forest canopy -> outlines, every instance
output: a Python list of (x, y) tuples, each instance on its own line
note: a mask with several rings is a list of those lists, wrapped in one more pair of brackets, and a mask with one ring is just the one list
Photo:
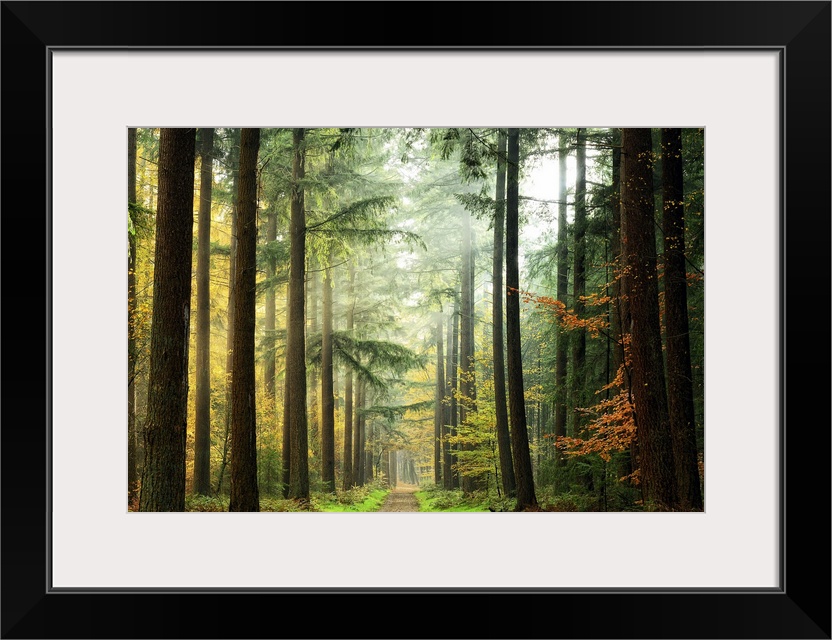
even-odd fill
[(414, 492), (421, 511), (703, 511), (704, 507), (704, 129), (530, 128), (220, 128), (128, 129), (128, 510), (133, 511), (377, 511), (393, 493)]

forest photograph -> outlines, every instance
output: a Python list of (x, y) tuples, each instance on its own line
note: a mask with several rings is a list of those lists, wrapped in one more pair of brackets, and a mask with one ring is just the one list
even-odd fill
[(127, 321), (127, 511), (139, 512), (703, 512), (705, 479), (704, 368), (704, 129), (583, 127), (218, 128), (128, 128)]

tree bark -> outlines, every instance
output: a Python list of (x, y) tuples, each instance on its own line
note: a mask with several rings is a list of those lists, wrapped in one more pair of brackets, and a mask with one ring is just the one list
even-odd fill
[[(354, 484), (353, 449), (353, 371), (349, 368), (346, 372), (344, 407), (344, 463), (343, 486), (344, 490), (350, 489)], [(354, 309), (355, 305), (354, 288), (355, 271), (352, 263), (350, 263), (349, 270), (348, 301), (346, 324), (347, 334), (352, 338), (354, 329)]]
[(213, 177), (212, 165), (213, 160), (214, 128), (200, 129), (201, 139), (200, 199), (199, 203), (197, 264), (196, 373), (193, 493), (206, 496), (211, 494), (210, 465), (210, 428), (211, 424), (210, 399), (211, 392), (210, 377), (210, 255), (212, 187)]
[(256, 417), (255, 362), (254, 358), (255, 336), (257, 214), (257, 160), (260, 142), (260, 128), (244, 128), (241, 132), (238, 202), (238, 240), (237, 253), (234, 338), (233, 348), (231, 448), (231, 485), (229, 511), (259, 512), (259, 494), (257, 478)]
[(456, 312), (456, 305), (454, 304), (448, 320), (447, 333), (448, 349), (447, 347), (445, 385), (443, 396), (447, 399), (444, 408), (444, 415), (442, 435), (443, 439), (443, 471), (442, 476), (444, 489), (453, 490), (453, 467), (452, 450), (449, 436), (453, 435), (452, 430), (452, 420), (455, 420), (455, 400), (453, 396), (452, 377), (455, 371), (453, 360), (453, 340)]
[(366, 416), (362, 416), (360, 421), (362, 434), (364, 443), (364, 484), (372, 483), (374, 476), (374, 456), (375, 442), (373, 425), (372, 421), (368, 426), (366, 422)]
[(611, 197), (612, 225), (610, 242), (611, 254), (611, 259), (613, 266), (613, 280), (610, 287), (610, 295), (612, 299), (612, 305), (610, 317), (610, 337), (614, 342), (611, 367), (613, 372), (617, 372), (620, 367), (624, 362), (624, 352), (622, 336), (621, 299), (622, 288), (620, 278), (623, 266), (621, 254), (621, 188), (620, 184), (621, 172), (621, 131), (617, 127), (613, 132), (612, 171), (612, 192)]
[(434, 483), (438, 486), (442, 486), (442, 433), (444, 418), (444, 410), (443, 401), (445, 394), (444, 369), (443, 330), (441, 310), (437, 315), (436, 336), (435, 335), (437, 353), (436, 358), (436, 379), (434, 421)]
[(231, 427), (231, 383), (233, 368), (233, 358), (232, 360), (234, 334), (233, 330), (234, 322), (234, 290), (236, 275), (237, 236), (238, 194), (239, 156), (240, 128), (234, 128), (231, 133), (231, 142), (230, 160), (232, 175), (232, 198), (229, 259), (228, 298), (226, 336), (226, 404), (223, 455), (218, 480), (217, 493), (221, 493), (226, 469)]
[[(558, 300), (566, 309), (568, 292), (568, 250), (567, 193), (567, 163), (569, 140), (568, 134), (562, 131), (559, 135), (559, 147), (558, 158), (559, 162), (558, 217), (557, 248), (557, 275), (556, 294)], [(557, 336), (555, 371), (556, 400), (554, 434), (556, 438), (567, 436), (567, 346), (570, 335), (561, 329)], [(557, 465), (565, 465), (565, 457), (558, 449), (557, 456)]]
[[(277, 424), (276, 403), (277, 396), (276, 377), (276, 343), (275, 339), (276, 325), (276, 286), (273, 281), (275, 277), (277, 264), (273, 252), (273, 247), (277, 237), (277, 213), (274, 206), (270, 206), (267, 214), (266, 235), (265, 240), (267, 253), (266, 262), (266, 278), (271, 281), (265, 290), (264, 333), (267, 347), (264, 359), (263, 375), (267, 407), (272, 410), (274, 424)], [(269, 486), (265, 489), (270, 494), (271, 468), (271, 457), (269, 457), (269, 465), (267, 469), (269, 473)], [(286, 485), (281, 482), (281, 495), (284, 495)]]
[(381, 454), (381, 458), (380, 469), (382, 481), (384, 486), (388, 487), (392, 487), (390, 480), (389, 452), (386, 446), (382, 448)]
[[(460, 422), (459, 405), (457, 394), (459, 387), (458, 373), (459, 371), (459, 337), (461, 320), (459, 292), (456, 292), (452, 317), (453, 321), (453, 328), (451, 362), (451, 415), (450, 428), (451, 436), (457, 436), (457, 427)], [(452, 487), (456, 489), (460, 488), (460, 476), (456, 469), (458, 462), (458, 457), (455, 451), (459, 449), (459, 445), (454, 445), (451, 449), (452, 481)]]
[[(136, 365), (137, 355), (136, 332), (136, 260), (137, 242), (134, 228), (134, 234), (128, 234), (128, 392), (128, 505), (132, 507), (138, 496), (139, 480), (137, 459), (138, 455), (138, 434), (136, 416)], [(128, 204), (137, 202), (136, 174), (137, 132), (136, 128), (128, 128)]]
[(500, 129), (498, 135), (498, 150), (495, 198), (494, 241), (492, 272), (493, 285), (492, 290), (493, 299), (492, 312), (492, 343), (494, 376), (495, 424), (498, 446), (502, 488), (505, 496), (512, 497), (516, 496), (515, 477), (511, 448), (506, 390), (503, 321), (503, 304), (505, 289), (503, 279), (505, 210), (506, 161), (507, 135), (504, 129)]
[[(585, 305), (583, 298), (586, 294), (586, 277), (585, 272), (586, 250), (586, 229), (587, 225), (586, 206), (586, 129), (578, 128), (577, 133), (576, 158), (577, 171), (575, 196), (574, 247), (573, 286), (573, 303), (575, 315), (582, 319), (584, 315)], [(582, 437), (582, 413), (578, 410), (586, 404), (583, 395), (586, 384), (585, 362), (586, 348), (586, 332), (583, 328), (575, 329), (572, 355), (573, 365), (572, 403), (573, 407), (573, 437)]]
[[(624, 214), (624, 200), (626, 196), (626, 164), (623, 152), (623, 129), (618, 129), (618, 140), (621, 147), (619, 155), (619, 227), (618, 286), (618, 304), (620, 327), (620, 355), (624, 370), (623, 384), (628, 394), (629, 403), (633, 402), (631, 365), (631, 335), (632, 329), (629, 293), (631, 280), (627, 266), (629, 264), (628, 247), (624, 240), (626, 236), (627, 220)], [(620, 477), (627, 476), (635, 472), (638, 468), (639, 450), (637, 435), (633, 440), (619, 468)], [(644, 496), (643, 485), (639, 485)]]
[[(318, 372), (315, 366), (307, 368), (307, 389), (309, 389), (307, 422), (309, 434), (309, 448), (314, 459), (318, 459), (320, 444), (319, 419), (318, 376)], [(317, 272), (318, 263), (312, 257), (307, 256), (306, 294), (308, 301), (308, 311), (307, 315), (308, 327), (307, 340), (315, 337), (318, 332), (318, 294), (319, 276)]]
[(160, 133), (159, 180), (159, 200), (157, 209), (150, 367), (147, 419), (144, 432), (145, 456), (140, 499), (140, 511), (185, 511), (185, 465), (192, 260), (195, 129), (163, 128)]
[(627, 129), (623, 130), (624, 193), (623, 204), (624, 235), (622, 239), (627, 257), (629, 307), (631, 328), (632, 393), (636, 418), (641, 482), (646, 498), (662, 510), (676, 507), (676, 485), (666, 390), (659, 314), (653, 188), (653, 159), (650, 129)]
[(289, 497), (294, 499), (309, 500), (307, 415), (306, 396), (305, 326), (305, 247), (306, 225), (304, 203), (305, 153), (303, 128), (294, 128), (293, 133), (293, 151), (291, 217), (291, 242), (289, 292), (290, 300), (289, 330), (287, 338), (287, 373), (290, 439), (290, 462)]
[[(291, 466), (291, 431), (290, 398), (291, 388), (289, 382), (289, 373), (288, 348), (284, 356), (284, 382), (282, 448), (282, 475), (281, 480), (283, 497), (288, 499), (289, 495), (290, 472)], [(286, 298), (286, 334), (288, 339), (290, 329), (291, 301), (290, 289), (287, 285)]]
[(517, 510), (533, 509), (537, 506), (530, 453), (525, 410), (520, 322), (519, 269), (518, 261), (519, 211), (519, 129), (511, 128), (508, 133), (506, 224), (506, 321), (508, 389), (509, 408), (517, 497)]
[[(276, 393), (276, 362), (274, 338), (276, 327), (276, 305), (275, 284), (266, 287), (265, 296), (265, 321), (264, 328), (266, 337), (271, 348), (267, 350), (264, 366), (264, 379), (265, 387), (270, 406), (275, 405)], [(277, 213), (274, 207), (270, 207), (267, 215), (266, 244), (270, 250), (277, 239)], [(273, 252), (269, 251), (266, 263), (266, 279), (271, 280), (275, 279), (277, 265)]]
[(679, 507), (684, 510), (702, 510), (703, 504), (698, 468), (697, 455), (687, 296), (687, 272), (685, 262), (685, 235), (682, 144), (681, 137), (682, 129), (666, 129), (662, 130), (663, 174), (664, 276), (668, 403), (676, 473)]
[(359, 379), (356, 384), (356, 392), (354, 422), (354, 462), (353, 467), (354, 481), (354, 485), (361, 486), (364, 484), (365, 471), (365, 461), (364, 450), (365, 438), (364, 427), (365, 425), (364, 418), (361, 412), (364, 407), (365, 397), (366, 383)]
[(322, 349), (321, 372), (321, 474), (324, 488), (331, 493), (335, 493), (335, 412), (333, 366), (333, 296), (332, 267), (327, 264), (324, 274), (322, 298)]
[[(472, 274), (473, 266), (470, 212), (463, 210), (462, 254), (461, 282), (460, 335), (460, 424), (464, 424), (476, 410), (476, 394), (473, 339), (474, 335), (473, 282)], [(474, 478), (469, 475), (461, 475), (461, 487), (464, 493), (470, 493), (474, 491), (475, 485)], [(466, 451), (471, 451), (474, 447), (470, 444), (465, 444), (462, 448)]]
[[(364, 465), (365, 469), (365, 484), (371, 484), (374, 478), (373, 460), (373, 456), (372, 447), (365, 450), (365, 461)], [(371, 431), (372, 433), (372, 426)]]

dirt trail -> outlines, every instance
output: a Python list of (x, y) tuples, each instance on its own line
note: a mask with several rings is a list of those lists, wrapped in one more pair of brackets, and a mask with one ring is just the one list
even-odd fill
[(415, 485), (410, 485), (400, 484), (389, 493), (378, 512), (419, 512), (419, 507), (418, 501), (413, 494), (420, 488)]

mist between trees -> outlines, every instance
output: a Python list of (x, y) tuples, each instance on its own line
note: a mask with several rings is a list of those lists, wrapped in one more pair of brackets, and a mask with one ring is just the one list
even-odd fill
[(704, 133), (703, 129), (518, 128), (218, 128), (132, 129), (128, 130), (128, 509), (132, 511), (375, 511), (388, 492), (414, 491), (421, 511), (701, 511), (704, 507)]

